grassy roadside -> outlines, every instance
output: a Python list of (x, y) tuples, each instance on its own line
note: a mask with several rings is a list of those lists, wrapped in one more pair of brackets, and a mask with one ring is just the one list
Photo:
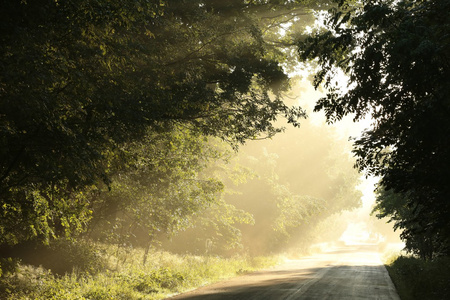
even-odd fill
[(163, 299), (173, 294), (185, 291), (213, 282), (273, 265), (279, 261), (273, 257), (256, 257), (252, 258), (240, 256), (229, 258), (223, 258), (210, 256), (176, 255), (167, 252), (155, 251), (149, 253), (146, 265), (141, 265), (144, 251), (139, 249), (119, 249), (106, 246), (102, 246), (96, 259), (101, 260), (103, 265), (101, 269), (96, 271), (74, 270), (61, 276), (54, 275), (51, 271), (27, 265), (20, 265), (14, 274), (4, 274), (0, 279), (0, 299), (10, 300), (31, 299), (87, 299), (95, 300), (112, 299)]
[(443, 300), (450, 299), (450, 258), (441, 258), (431, 261), (425, 261), (415, 257), (400, 255), (392, 258), (386, 262), (386, 267), (393, 282), (397, 289), (399, 295), (402, 300)]

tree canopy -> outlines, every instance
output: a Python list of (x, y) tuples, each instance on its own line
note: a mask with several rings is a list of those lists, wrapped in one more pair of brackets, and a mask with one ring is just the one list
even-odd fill
[(47, 239), (52, 236), (81, 230), (92, 216), (91, 196), (105, 185), (112, 189), (114, 180), (142, 160), (139, 155), (159, 157), (157, 153), (138, 154), (129, 147), (145, 140), (150, 146), (158, 142), (158, 134), (176, 133), (183, 127), (194, 136), (200, 135), (217, 137), (236, 147), (247, 140), (269, 137), (281, 131), (274, 123), (280, 116), (296, 127), (305, 114), (301, 107), (287, 106), (279, 96), (288, 86), (288, 78), (282, 66), (287, 59), (276, 40), (282, 23), (309, 17), (308, 12), (323, 1), (216, 1), (212, 0), (92, 1), (57, 1), (53, 0), (23, 1), (1, 0), (0, 5), (0, 137), (2, 145), (0, 152), (0, 217), (1, 243), (13, 243), (38, 235)]
[[(325, 29), (315, 33), (299, 42), (300, 55), (304, 60), (315, 59), (319, 69), (315, 79), (315, 86), (322, 84), (328, 89), (328, 94), (317, 103), (316, 109), (325, 111), (328, 122), (334, 122), (349, 114), (353, 114), (355, 121), (369, 115), (373, 121), (372, 127), (356, 140), (354, 151), (357, 157), (357, 167), (369, 175), (381, 176), (380, 186), (406, 197), (402, 203), (421, 209), (414, 212), (414, 220), (423, 224), (422, 231), (433, 234), (445, 249), (444, 253), (449, 253), (450, 221), (448, 217), (450, 210), (449, 168), (450, 162), (450, 125), (448, 116), (450, 112), (450, 36), (450, 0), (402, 1), (336, 1), (337, 6), (330, 10), (325, 22)], [(346, 73), (349, 83), (345, 86), (340, 86), (335, 77), (339, 69)], [(387, 201), (384, 196), (377, 201)]]

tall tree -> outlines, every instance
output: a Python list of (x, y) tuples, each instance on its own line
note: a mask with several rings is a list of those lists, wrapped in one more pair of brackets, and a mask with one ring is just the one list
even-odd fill
[[(450, 200), (450, 149), (450, 124), (448, 116), (450, 112), (450, 13), (450, 0), (394, 1), (379, 1), (336, 1), (338, 6), (330, 11), (325, 22), (325, 29), (312, 35), (299, 43), (300, 55), (303, 59), (317, 59), (319, 70), (315, 79), (316, 88), (322, 83), (328, 90), (327, 95), (317, 103), (316, 110), (324, 110), (329, 122), (334, 122), (349, 114), (354, 114), (355, 121), (369, 114), (373, 120), (373, 127), (355, 142), (354, 152), (358, 158), (357, 167), (368, 174), (381, 176), (381, 186), (400, 194), (407, 194), (411, 202), (422, 208), (416, 215), (417, 220), (424, 224), (423, 231), (435, 234), (446, 249), (446, 254), (450, 254)], [(335, 77), (339, 69), (345, 72), (349, 78), (347, 86), (339, 86)]]
[[(128, 160), (127, 145), (146, 137), (148, 132), (170, 132), (174, 126), (184, 126), (205, 135), (216, 136), (236, 146), (246, 140), (272, 135), (282, 130), (272, 124), (279, 117), (284, 117), (296, 126), (305, 113), (299, 107), (287, 107), (280, 99), (280, 92), (287, 87), (287, 76), (281, 68), (285, 54), (263, 38), (268, 34), (259, 25), (270, 22), (275, 30), (280, 18), (282, 22), (307, 10), (309, 1), (267, 1), (159, 0), (143, 1), (105, 0), (57, 1), (53, 0), (21, 1), (1, 0), (0, 5), (0, 140), (0, 230), (4, 233), (14, 229), (10, 235), (2, 234), (0, 243), (13, 242), (38, 234), (53, 236), (57, 226), (68, 232), (81, 226), (76, 215), (89, 215), (89, 211), (80, 212), (87, 205), (86, 190), (111, 181), (110, 157), (117, 156)], [(274, 10), (284, 4), (300, 10), (278, 14)], [(50, 213), (41, 218), (36, 213), (37, 206)], [(67, 205), (58, 202), (66, 198)], [(67, 209), (58, 209), (61, 204)]]

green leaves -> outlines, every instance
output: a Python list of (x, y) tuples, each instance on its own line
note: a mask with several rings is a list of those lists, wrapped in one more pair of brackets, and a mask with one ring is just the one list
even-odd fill
[[(362, 7), (357, 3), (342, 4), (336, 11), (330, 13), (327, 32), (309, 38), (299, 46), (303, 60), (317, 57), (320, 68), (315, 84), (317, 88), (321, 84), (329, 90), (328, 95), (317, 103), (316, 110), (324, 110), (329, 122), (334, 122), (349, 114), (354, 114), (355, 121), (369, 114), (374, 121), (373, 127), (355, 142), (354, 152), (358, 158), (357, 167), (362, 171), (382, 177), (382, 185), (399, 193), (408, 193), (413, 203), (423, 208), (417, 217), (430, 225), (430, 232), (448, 231), (450, 223), (442, 217), (441, 212), (450, 210), (447, 200), (450, 194), (445, 182), (450, 178), (447, 169), (440, 167), (449, 164), (450, 154), (443, 143), (449, 143), (449, 125), (447, 116), (450, 112), (448, 87), (449, 83), (449, 52), (440, 52), (449, 47), (449, 41), (440, 29), (449, 27), (448, 14), (441, 13), (448, 10), (450, 2), (445, 0), (427, 1), (362, 1)], [(335, 68), (340, 68), (347, 72), (349, 91), (335, 90), (330, 84), (335, 73)], [(448, 245), (448, 234), (439, 242)], [(347, 11), (351, 11), (351, 17), (344, 15)], [(346, 26), (341, 23), (345, 18)]]
[[(171, 137), (181, 127), (188, 128), (193, 137), (214, 136), (226, 141), (236, 147), (247, 140), (270, 136), (282, 130), (273, 124), (278, 117), (286, 117), (294, 125), (305, 115), (300, 109), (286, 106), (278, 97), (287, 86), (287, 77), (281, 66), (283, 54), (265, 42), (264, 32), (260, 27), (258, 13), (265, 11), (272, 14), (272, 8), (281, 3), (249, 3), (245, 1), (235, 1), (225, 4), (200, 1), (103, 1), (64, 1), (42, 0), (37, 2), (5, 1), (0, 2), (0, 68), (0, 139), (3, 146), (0, 152), (0, 207), (30, 210), (31, 194), (47, 195), (47, 188), (67, 189), (70, 200), (61, 195), (50, 197), (46, 211), (50, 220), (56, 208), (65, 201), (77, 203), (77, 192), (90, 190), (91, 186), (113, 185), (116, 174), (129, 169), (140, 156), (141, 163), (158, 163), (152, 176), (162, 173), (166, 176), (173, 165), (162, 163), (163, 150), (152, 147), (138, 154), (130, 149), (133, 145), (152, 145), (149, 136), (157, 140)], [(205, 196), (202, 191), (221, 190), (217, 183), (198, 183), (198, 187), (180, 184), (179, 197), (185, 199)], [(193, 168), (185, 167), (177, 157), (174, 170), (180, 170), (180, 177), (196, 177), (186, 172), (197, 172), (195, 164), (201, 160), (188, 162)], [(46, 236), (53, 235), (55, 224), (42, 223), (47, 229), (40, 230), (36, 224), (29, 233), (33, 235), (40, 232)], [(58, 217), (63, 227), (72, 228), (71, 216), (62, 214)], [(15, 228), (14, 218), (18, 223), (23, 216), (18, 213), (4, 223), (9, 228)], [(170, 180), (165, 178), (158, 191)]]
[(103, 191), (94, 196), (91, 203), (94, 213), (89, 232), (92, 237), (106, 241), (121, 244), (126, 243), (135, 246), (145, 246), (157, 236), (164, 235), (170, 235), (191, 226), (191, 218), (214, 204), (222, 191), (224, 186), (217, 178), (204, 174), (209, 166), (217, 160), (226, 159), (227, 153), (219, 147), (201, 135), (181, 127), (174, 127), (172, 132), (158, 133), (149, 130), (145, 139), (128, 145), (124, 150), (127, 155), (123, 157), (112, 155), (109, 174), (112, 179), (110, 191)]

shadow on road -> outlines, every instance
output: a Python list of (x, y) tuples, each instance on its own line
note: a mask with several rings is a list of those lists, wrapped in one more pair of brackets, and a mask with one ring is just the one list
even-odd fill
[(206, 299), (210, 300), (269, 299), (398, 299), (389, 297), (390, 287), (381, 274), (386, 271), (382, 265), (328, 265), (317, 268), (280, 270), (262, 272), (258, 272), (229, 281), (212, 285), (208, 287), (171, 298), (172, 299)]

